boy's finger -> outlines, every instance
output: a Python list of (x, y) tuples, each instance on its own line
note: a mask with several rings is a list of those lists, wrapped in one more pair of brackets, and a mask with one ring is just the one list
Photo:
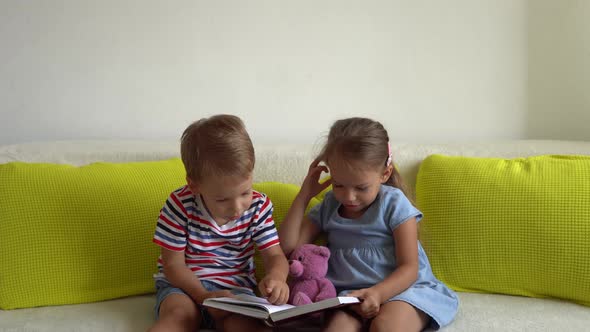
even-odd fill
[(266, 291), (267, 289), (266, 284), (264, 281), (262, 282), (258, 285), (258, 287), (262, 296), (265, 297), (267, 296), (267, 291)]
[(267, 293), (271, 293), (272, 292), (274, 287), (274, 283), (273, 280), (268, 280), (264, 285), (265, 289)]
[(277, 288), (277, 296), (276, 303), (277, 305), (281, 305), (285, 303), (284, 295), (284, 291), (280, 288)]
[(286, 287), (282, 293), (283, 298), (282, 299), (282, 304), (284, 304), (288, 302), (289, 296), (289, 289), (287, 286), (287, 289)]
[(276, 288), (274, 288), (270, 290), (268, 298), (268, 301), (274, 304), (277, 303), (278, 298), (279, 294), (279, 293)]

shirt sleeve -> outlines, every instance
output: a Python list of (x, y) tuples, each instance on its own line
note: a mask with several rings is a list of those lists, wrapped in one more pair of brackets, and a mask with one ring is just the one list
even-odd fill
[(187, 234), (186, 230), (188, 222), (188, 216), (186, 210), (181, 201), (174, 192), (169, 197), (160, 212), (157, 222), (155, 233), (152, 241), (162, 247), (174, 251), (184, 251), (187, 244)]
[(259, 250), (263, 250), (271, 247), (280, 244), (278, 233), (275, 226), (272, 214), (273, 212), (273, 205), (270, 199), (265, 195), (263, 195), (261, 203), (259, 204), (259, 208), (255, 215), (253, 235), (252, 237)]

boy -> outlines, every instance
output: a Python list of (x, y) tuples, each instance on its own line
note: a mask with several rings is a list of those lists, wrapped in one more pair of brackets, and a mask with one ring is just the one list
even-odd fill
[(238, 117), (230, 115), (217, 115), (194, 122), (184, 132), (181, 139), (181, 157), (185, 167), (187, 184), (170, 195), (160, 213), (153, 241), (162, 248), (158, 264), (159, 273), (155, 275), (157, 294), (155, 310), (157, 321), (150, 331), (194, 331), (200, 328), (216, 328), (223, 331), (262, 331), (268, 328), (259, 320), (218, 310), (202, 307), (202, 302), (207, 298), (243, 293), (254, 295), (253, 289), (256, 285), (253, 260), (254, 243), (260, 250), (267, 273), (258, 286), (261, 294), (274, 304), (285, 304), (288, 298), (289, 290), (287, 285), (288, 263), (279, 245), (279, 240), (272, 216), (272, 202), (264, 195), (252, 190), (252, 176), (255, 160), (254, 148), (242, 121)]

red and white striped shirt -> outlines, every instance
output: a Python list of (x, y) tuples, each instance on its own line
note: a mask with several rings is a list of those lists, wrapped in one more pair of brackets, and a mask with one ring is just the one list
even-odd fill
[[(270, 200), (266, 195), (253, 191), (251, 205), (238, 219), (222, 226), (218, 226), (208, 212), (200, 196), (192, 193), (187, 185), (171, 193), (160, 213), (158, 220), (153, 242), (164, 248), (175, 251), (184, 251), (186, 265), (202, 280), (207, 280), (227, 289), (243, 287), (251, 289), (256, 287), (255, 270), (253, 261), (254, 247), (254, 242), (258, 249), (262, 250), (279, 244), (279, 239), (272, 215), (273, 206)], [(163, 270), (161, 255), (157, 264), (159, 272), (153, 276), (157, 280), (166, 280)]]

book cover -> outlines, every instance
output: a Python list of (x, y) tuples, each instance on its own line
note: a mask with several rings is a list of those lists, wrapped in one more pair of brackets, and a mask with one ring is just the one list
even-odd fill
[(222, 297), (206, 299), (203, 303), (204, 306), (224, 310), (264, 320), (267, 324), (272, 325), (301, 316), (332, 308), (334, 308), (361, 302), (357, 297), (336, 297), (301, 306), (294, 306), (289, 304), (281, 305), (273, 305), (263, 298), (241, 294), (234, 297)]

